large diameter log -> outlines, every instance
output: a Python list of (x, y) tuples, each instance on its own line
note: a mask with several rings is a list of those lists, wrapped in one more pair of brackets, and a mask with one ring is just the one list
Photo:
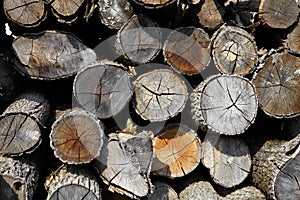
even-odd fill
[(18, 59), (16, 59), (15, 66), (18, 71), (24, 75), (31, 78), (38, 79), (49, 80), (67, 77), (73, 75), (79, 71), (79, 69), (95, 61), (97, 57), (94, 51), (85, 46), (81, 41), (71, 33), (60, 33), (53, 31), (47, 31), (39, 34), (16, 37), (12, 45), (13, 49)]
[(258, 54), (256, 44), (253, 37), (247, 32), (241, 28), (233, 26), (223, 26), (215, 32), (212, 38), (212, 53), (213, 59), (217, 67), (221, 73), (230, 74), (242, 75), (246, 75), (254, 70), (258, 60)]
[(241, 199), (254, 200), (266, 200), (266, 198), (262, 192), (260, 190), (253, 186), (247, 186), (237, 190), (229, 194), (222, 198), (222, 200), (237, 200)]
[(156, 9), (164, 7), (175, 2), (175, 0), (132, 0), (136, 3), (148, 9)]
[(131, 83), (129, 79), (129, 73), (125, 69), (123, 65), (113, 62), (105, 61), (97, 61), (80, 71), (75, 78), (73, 86), (73, 91), (74, 95), (79, 103), (84, 109), (93, 113), (99, 118), (108, 118), (114, 116), (120, 112), (128, 103), (131, 98), (133, 91)]
[(74, 109), (60, 116), (54, 123), (50, 134), (50, 145), (54, 152), (55, 156), (63, 162), (70, 164), (77, 164), (88, 163), (90, 162), (99, 155), (103, 144), (103, 137), (104, 133), (102, 124), (95, 116), (88, 112), (80, 109)]
[(300, 58), (296, 56), (289, 53), (276, 53), (267, 58), (263, 64), (263, 67), (255, 74), (253, 82), (256, 88), (257, 92), (258, 100), (260, 108), (267, 114), (273, 117), (279, 118), (286, 117), (292, 117), (300, 114), (300, 104), (299, 100), (300, 96)]
[(139, 76), (135, 82), (135, 93), (134, 106), (136, 111), (143, 119), (151, 121), (163, 121), (175, 116), (183, 110), (185, 106), (187, 99), (187, 95), (188, 95), (186, 86), (182, 79), (178, 76), (172, 71), (167, 69), (157, 69)]
[(171, 186), (164, 182), (160, 181), (157, 181), (153, 183), (154, 187), (154, 192), (149, 196), (148, 200), (179, 200), (178, 194), (176, 192)]
[(203, 124), (208, 126), (208, 128), (221, 134), (228, 135), (235, 135), (243, 133), (251, 124), (253, 124), (257, 114), (258, 102), (254, 85), (249, 80), (239, 76), (233, 75), (214, 75), (201, 82), (193, 92), (191, 96), (193, 119)]
[(192, 200), (190, 199), (199, 200), (220, 200), (222, 199), (219, 195), (214, 189), (212, 185), (208, 182), (204, 181), (200, 181), (192, 184), (187, 187), (182, 191), (180, 193), (180, 200)]
[(84, 200), (102, 200), (100, 186), (95, 176), (91, 174), (88, 170), (81, 168), (63, 166), (55, 172), (50, 175), (47, 179), (45, 184), (48, 194), (46, 200), (72, 199), (75, 200), (79, 199)]
[(209, 46), (210, 40), (209, 36), (204, 30), (200, 28), (190, 27), (181, 27), (171, 32), (164, 44), (163, 51), (166, 62), (170, 64), (174, 69), (183, 74), (190, 75), (198, 74), (209, 64), (210, 58), (210, 50)]

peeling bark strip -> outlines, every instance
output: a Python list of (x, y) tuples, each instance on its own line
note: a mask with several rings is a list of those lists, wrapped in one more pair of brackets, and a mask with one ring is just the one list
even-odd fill
[(53, 173), (47, 178), (45, 185), (48, 193), (47, 200), (71, 199), (76, 200), (102, 200), (101, 194), (101, 190), (96, 178), (90, 173), (82, 168), (68, 167), (65, 166)]
[(183, 74), (190, 75), (198, 74), (209, 64), (210, 58), (210, 50), (209, 46), (210, 40), (209, 36), (204, 30), (200, 28), (190, 27), (181, 27), (170, 33), (170, 34), (164, 44), (163, 51), (166, 62), (171, 65), (174, 69)]
[(50, 134), (50, 145), (54, 152), (55, 156), (63, 162), (70, 164), (77, 164), (88, 163), (90, 162), (99, 155), (103, 144), (103, 138), (104, 132), (102, 123), (93, 115), (86, 111), (78, 109), (74, 109), (59, 117), (54, 123)]
[(264, 22), (269, 26), (273, 28), (277, 28), (284, 29), (288, 27), (294, 23), (297, 19), (299, 13), (298, 6), (295, 0), (261, 0), (260, 6), (259, 9), (259, 16), (262, 20)]
[(19, 60), (16, 59), (15, 65), (17, 70), (24, 75), (32, 78), (46, 80), (50, 80), (67, 77), (77, 73), (78, 70), (95, 61), (97, 57), (94, 51), (90, 49), (80, 42), (79, 39), (70, 33), (60, 33), (52, 31), (47, 31), (36, 35), (20, 36), (13, 43), (13, 49)]
[(159, 135), (154, 138), (154, 147), (153, 145), (154, 153), (154, 158), (152, 166), (152, 172), (155, 174), (168, 177), (170, 178), (181, 177), (191, 172), (198, 166), (200, 162), (201, 150), (201, 142), (199, 138), (196, 133), (192, 130), (185, 126), (171, 125), (171, 126), (164, 128)]
[(128, 59), (135, 63), (145, 63), (149, 62), (155, 58), (159, 52), (161, 48), (161, 43), (162, 37), (161, 32), (157, 23), (143, 15), (133, 15), (122, 28), (118, 31), (116, 43), (116, 49), (121, 52)]
[(208, 182), (204, 181), (199, 181), (201, 182), (196, 182), (192, 184), (187, 187), (182, 191), (181, 192), (179, 196), (180, 196), (180, 200), (190, 200), (194, 199), (201, 200), (220, 200), (222, 199), (219, 195), (214, 189), (212, 185)]
[(118, 29), (122, 27), (133, 14), (133, 10), (128, 0), (99, 0), (98, 4), (99, 8), (99, 14), (102, 23), (112, 29)]
[(5, 110), (3, 114), (0, 118), (0, 153), (15, 156), (21, 155), (25, 153), (31, 153), (40, 145), (41, 141), (41, 131), (39, 125), (43, 125), (43, 123), (47, 120), (49, 113), (50, 109), (49, 102), (41, 94), (33, 92), (28, 92), (22, 94)]
[(237, 190), (229, 194), (222, 198), (222, 200), (237, 200), (241, 199), (254, 200), (266, 200), (266, 198), (262, 192), (258, 189), (253, 186), (248, 186)]
[(74, 81), (73, 91), (74, 95), (79, 103), (84, 109), (93, 113), (99, 118), (108, 118), (113, 116), (119, 113), (128, 103), (132, 96), (133, 92), (131, 83), (129, 79), (129, 75), (124, 66), (120, 64), (114, 62), (104, 61), (97, 61), (88, 66), (78, 73)]
[(271, 141), (267, 141), (259, 151), (254, 155), (253, 162), (253, 173), (252, 175), (254, 184), (266, 194), (267, 198), (272, 199), (284, 200), (289, 199), (300, 199), (300, 168), (299, 164), (300, 158), (300, 146), (299, 148), (300, 140), (300, 135), (288, 142), (275, 140)]
[(230, 74), (242, 75), (246, 75), (254, 70), (256, 64), (258, 60), (258, 56), (256, 44), (254, 40), (250, 34), (241, 28), (232, 26), (222, 26), (219, 30), (215, 32), (212, 38), (212, 53), (213, 59), (217, 67), (221, 73)]
[(288, 53), (277, 53), (267, 58), (263, 65), (262, 69), (259, 70), (254, 77), (253, 82), (256, 88), (258, 97), (259, 105), (265, 113), (271, 116), (279, 118), (286, 117), (292, 117), (300, 114), (300, 100), (299, 102), (300, 95), (300, 58), (295, 56)]
[(296, 25), (293, 29), (287, 36), (287, 45), (290, 49), (292, 51), (298, 53), (300, 53), (300, 27), (299, 20)]
[(144, 7), (150, 9), (156, 9), (164, 7), (170, 4), (175, 2), (175, 0), (132, 0), (136, 3), (143, 6)]
[(185, 106), (187, 99), (187, 89), (184, 83), (180, 77), (170, 70), (164, 69), (158, 69), (142, 75), (138, 77), (135, 83), (135, 99), (134, 104), (136, 112), (140, 115), (143, 119), (152, 121), (163, 121), (175, 116), (183, 110)]
[(163, 182), (155, 182), (154, 185), (154, 191), (147, 200), (179, 200), (178, 194), (176, 192), (171, 186)]
[(27, 27), (33, 27), (37, 26), (45, 19), (46, 15), (46, 10), (45, 5), (43, 0), (13, 0), (15, 1), (9, 0), (3, 0), (3, 5), (5, 13), (9, 20), (19, 25)]
[(243, 133), (252, 123), (253, 125), (256, 115), (258, 106), (258, 102), (254, 86), (250, 81), (242, 77), (233, 75), (216, 75), (210, 77), (198, 85), (191, 95), (193, 119), (208, 126), (208, 128), (224, 135), (235, 135)]

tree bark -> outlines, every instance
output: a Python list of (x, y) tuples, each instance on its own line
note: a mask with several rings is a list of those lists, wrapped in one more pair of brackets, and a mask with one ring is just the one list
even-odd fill
[(240, 199), (255, 200), (266, 200), (266, 198), (262, 192), (258, 189), (253, 186), (247, 186), (237, 190), (229, 194), (222, 198), (222, 200), (236, 200)]

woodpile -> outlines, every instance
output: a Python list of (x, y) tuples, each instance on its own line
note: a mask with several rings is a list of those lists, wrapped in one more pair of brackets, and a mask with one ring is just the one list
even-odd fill
[(300, 0), (181, 0), (3, 0), (0, 5), (0, 200), (18, 199), (22, 200), (91, 199), (147, 199), (154, 200), (173, 199), (226, 200), (245, 199), (258, 200), (262, 199), (295, 200), (300, 199), (300, 49), (300, 24), (299, 20)]

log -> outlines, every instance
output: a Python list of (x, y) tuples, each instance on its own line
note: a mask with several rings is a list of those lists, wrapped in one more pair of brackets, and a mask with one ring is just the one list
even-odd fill
[(173, 178), (185, 176), (191, 172), (199, 165), (201, 156), (201, 142), (199, 138), (195, 132), (191, 129), (183, 125), (172, 124), (166, 127), (154, 138), (154, 147), (153, 145), (154, 153), (154, 157), (152, 165), (152, 173), (157, 175), (164, 176), (169, 178)]
[(132, 0), (137, 4), (143, 6), (144, 8), (151, 9), (158, 9), (169, 5), (175, 2), (177, 0)]
[(12, 1), (10, 0), (4, 0), (3, 3), (4, 12), (8, 19), (14, 23), (20, 26), (27, 27), (34, 27), (38, 26), (43, 22), (46, 17), (47, 11), (45, 4), (43, 0), (25, 0), (27, 1), (21, 0)]
[(253, 79), (253, 83), (256, 87), (259, 105), (262, 110), (268, 115), (276, 118), (291, 117), (299, 115), (300, 111), (300, 102), (298, 101), (300, 94), (300, 78), (299, 74), (300, 70), (300, 58), (296, 56), (286, 52), (276, 53), (268, 57), (262, 65), (262, 68), (254, 75)]
[(221, 200), (221, 198), (217, 192), (215, 191), (213, 187), (209, 182), (205, 181), (199, 181), (201, 182), (196, 182), (190, 185), (180, 192), (180, 200), (189, 200), (193, 199), (202, 200)]
[(287, 46), (291, 51), (296, 53), (300, 53), (300, 39), (299, 41), (300, 33), (300, 28), (299, 21), (298, 21), (295, 26), (289, 34), (288, 32), (287, 39)]
[(139, 14), (140, 15), (133, 15), (122, 27), (118, 32), (117, 37), (116, 44), (116, 48), (118, 52), (119, 52), (128, 59), (134, 63), (139, 63), (137, 64), (145, 63), (149, 62), (155, 58), (160, 51), (161, 47), (162, 34), (157, 23), (151, 19), (143, 15)]
[(17, 156), (21, 155), (25, 153), (30, 153), (37, 149), (41, 142), (42, 137), (41, 133), (41, 129), (45, 123), (49, 115), (50, 110), (50, 106), (48, 101), (42, 94), (35, 92), (25, 92), (18, 96), (14, 102), (8, 106), (0, 118), (0, 126), (2, 127), (0, 130), (0, 148), (1, 154), (4, 154), (13, 156)]
[(29, 34), (31, 35), (17, 37), (14, 41), (12, 45), (14, 52), (18, 59), (15, 59), (15, 68), (22, 74), (33, 79), (50, 80), (67, 77), (76, 74), (78, 70), (95, 61), (97, 57), (94, 51), (85, 46), (77, 37), (70, 33), (61, 33), (53, 31), (47, 31), (39, 34)]
[(209, 36), (204, 30), (200, 28), (190, 27), (181, 27), (171, 32), (164, 44), (163, 51), (166, 62), (170, 65), (176, 70), (180, 73), (184, 74), (189, 75), (199, 74), (209, 63), (210, 59), (210, 50), (209, 46), (210, 40)]
[(100, 200), (102, 199), (100, 186), (95, 176), (89, 171), (85, 168), (80, 168), (73, 166), (63, 166), (49, 176), (46, 181), (45, 186), (47, 190), (48, 194), (46, 200), (72, 199), (76, 200), (77, 199), (86, 200), (91, 199)]
[(202, 145), (202, 162), (205, 167), (209, 169), (210, 174), (214, 181), (216, 183), (226, 188), (228, 188), (236, 186), (243, 182), (246, 179), (250, 172), (251, 166), (251, 161), (250, 152), (248, 147), (241, 139), (231, 136), (223, 136), (211, 131), (208, 131)]
[(258, 102), (254, 85), (247, 79), (240, 76), (232, 75), (214, 75), (201, 82), (196, 88), (191, 95), (191, 105), (194, 120), (208, 126), (208, 128), (221, 134), (228, 135), (235, 135), (243, 133), (252, 123), (253, 125), (256, 115), (258, 106)]
[(84, 109), (93, 113), (99, 118), (109, 118), (119, 113), (128, 103), (131, 98), (133, 93), (133, 89), (131, 83), (129, 79), (129, 73), (125, 70), (126, 68), (122, 65), (114, 62), (106, 61), (98, 61), (91, 64), (79, 72), (75, 78), (73, 86), (73, 92), (75, 97), (78, 102)]
[(292, 25), (297, 19), (299, 13), (298, 6), (295, 0), (287, 0), (283, 1), (273, 0), (261, 0), (260, 6), (259, 9), (259, 18), (266, 24), (270, 27), (273, 28), (284, 29)]
[(273, 140), (266, 141), (259, 151), (254, 155), (253, 160), (253, 171), (252, 175), (254, 184), (263, 191), (268, 199), (276, 199), (280, 200), (293, 199), (300, 199), (299, 179), (300, 181), (300, 169), (299, 165), (300, 155), (299, 153), (300, 149), (300, 134), (292, 140), (291, 141)]
[(98, 4), (99, 8), (99, 15), (102, 23), (108, 27), (112, 29), (120, 29), (129, 19), (133, 14), (133, 9), (128, 0), (99, 0)]
[(76, 108), (62, 115), (53, 123), (50, 135), (50, 145), (54, 152), (54, 155), (64, 163), (73, 164), (77, 164), (88, 163), (98, 156), (103, 145), (103, 138), (104, 132), (102, 123), (92, 114), (86, 111)]
[(241, 28), (233, 26), (229, 26), (225, 25), (218, 29), (214, 34), (212, 38), (212, 54), (214, 62), (221, 73), (228, 74), (234, 74), (243, 76), (248, 74), (254, 71), (256, 65), (258, 60), (258, 54), (256, 44), (253, 37), (247, 32)]
[(262, 192), (258, 189), (253, 186), (246, 186), (231, 193), (222, 198), (222, 200), (236, 200), (240, 199), (255, 200), (266, 200), (266, 198)]
[(153, 182), (154, 187), (154, 191), (148, 198), (148, 200), (179, 200), (178, 194), (176, 192), (171, 186), (164, 182), (160, 181), (155, 181), (157, 182)]
[(135, 84), (135, 97), (133, 102), (136, 111), (144, 120), (148, 120), (152, 122), (157, 121), (162, 121), (166, 120), (175, 116), (183, 110), (185, 106), (187, 99), (187, 89), (185, 84), (180, 77), (176, 75), (173, 71), (166, 69), (158, 69), (141, 75), (136, 79)]

